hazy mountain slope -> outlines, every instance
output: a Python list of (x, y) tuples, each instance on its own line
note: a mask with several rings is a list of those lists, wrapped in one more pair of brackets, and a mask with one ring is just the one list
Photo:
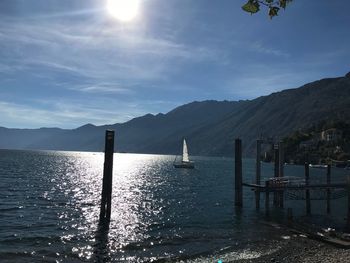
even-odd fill
[(95, 126), (91, 124), (87, 124), (76, 129), (70, 130), (65, 130), (60, 133), (49, 136), (39, 141), (34, 142), (26, 147), (30, 149), (43, 149), (47, 150), (50, 149), (75, 151), (73, 150), (88, 151), (103, 151), (104, 147), (104, 129), (101, 127)]
[[(195, 145), (202, 141), (217, 141), (217, 150), (212, 154), (228, 154), (232, 153), (233, 142), (234, 138), (239, 137), (243, 138), (243, 147), (249, 152), (251, 152), (256, 138), (261, 134), (274, 137), (283, 136), (295, 130), (306, 127), (325, 119), (338, 119), (350, 121), (350, 77), (341, 77), (343, 78), (325, 79), (308, 84), (300, 88), (288, 90), (276, 93), (250, 101), (241, 111), (233, 113), (230, 117), (221, 121), (214, 126), (209, 126), (192, 139)], [(202, 149), (203, 154), (207, 149)], [(224, 140), (216, 138), (225, 138)]]
[(287, 90), (248, 101), (231, 102), (227, 101), (220, 102), (214, 101), (193, 102), (179, 107), (165, 114), (152, 115), (148, 114), (121, 124), (98, 126), (88, 124), (74, 130), (46, 129), (26, 130), (0, 128), (0, 148), (46, 149), (69, 150), (102, 151), (104, 146), (104, 135), (105, 129), (116, 129), (116, 151), (151, 153), (179, 153), (181, 146), (181, 139), (184, 135), (188, 140), (190, 153), (201, 155), (233, 155), (233, 141), (237, 137), (243, 138), (243, 146), (247, 154), (253, 152), (256, 138), (261, 134), (274, 137), (283, 136), (297, 129), (306, 127), (325, 119), (338, 119), (350, 121), (350, 73), (345, 77), (319, 80), (296, 89)]
[[(155, 153), (170, 153), (174, 152), (178, 149), (181, 138), (206, 125), (210, 125), (233, 112), (235, 108), (240, 106), (238, 102), (229, 102), (206, 101), (202, 102), (194, 102), (184, 105), (173, 110), (166, 114), (159, 114), (155, 116), (149, 114), (139, 118), (134, 119), (115, 128), (118, 136), (118, 140), (117, 147), (122, 151), (131, 151)], [(167, 145), (175, 141), (177, 146), (172, 148), (173, 144)]]
[(64, 132), (64, 130), (56, 128), (51, 128), (29, 129), (8, 129), (0, 126), (0, 148), (5, 149), (20, 149), (31, 148), (30, 145), (40, 143), (41, 141)]

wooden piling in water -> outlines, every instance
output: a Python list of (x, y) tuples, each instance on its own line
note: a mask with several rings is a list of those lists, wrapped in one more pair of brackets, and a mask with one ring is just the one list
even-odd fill
[(285, 164), (284, 157), (284, 147), (283, 142), (279, 142), (279, 147), (278, 145), (279, 149), (279, 177), (284, 177), (284, 162)]
[[(326, 206), (327, 214), (330, 214), (331, 210), (330, 203), (331, 196), (331, 192), (330, 188), (327, 188), (327, 204)], [(331, 166), (329, 163), (327, 166), (327, 180), (326, 178), (327, 185), (330, 185), (331, 181)]]
[[(256, 167), (256, 178), (255, 183), (258, 185), (260, 185), (261, 181), (261, 145), (263, 141), (259, 139), (257, 140), (257, 144)], [(256, 209), (260, 209), (260, 189), (256, 188), (255, 191)]]
[(348, 175), (347, 178), (347, 186), (348, 198), (348, 202), (347, 217), (347, 227), (349, 231), (350, 229), (350, 175)]
[(293, 220), (293, 212), (292, 208), (287, 208), (287, 219), (290, 224)]
[(236, 139), (235, 142), (235, 206), (240, 207), (244, 206), (243, 205), (243, 191), (242, 164), (242, 143), (241, 139)]
[[(279, 151), (278, 144), (275, 144), (274, 147), (274, 177), (277, 178), (279, 177)], [(274, 207), (278, 207), (279, 205), (279, 193), (278, 193), (275, 191), (274, 190), (273, 197), (273, 203)]]
[(114, 138), (115, 134), (113, 130), (106, 130), (105, 141), (105, 154), (104, 163), (103, 182), (101, 198), (100, 219), (100, 223), (109, 223), (111, 215), (111, 208), (112, 186), (113, 165), (114, 143)]
[[(284, 177), (284, 161), (285, 163), (284, 156), (284, 151), (283, 142), (279, 142), (279, 177)], [(282, 189), (279, 193), (279, 207), (282, 208), (284, 207), (284, 192)]]
[(311, 214), (311, 208), (310, 195), (310, 191), (307, 187), (309, 186), (309, 163), (306, 162), (305, 165), (305, 182), (306, 188), (305, 192), (306, 208), (306, 214), (309, 215)]
[(269, 196), (270, 190), (269, 192), (269, 187), (270, 181), (268, 180), (266, 181), (265, 182), (265, 211), (266, 215), (269, 215), (269, 202), (270, 204)]

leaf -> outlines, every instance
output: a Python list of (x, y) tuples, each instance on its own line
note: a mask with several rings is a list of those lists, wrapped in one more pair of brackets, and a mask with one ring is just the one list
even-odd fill
[(272, 16), (273, 17), (278, 15), (278, 12), (280, 8), (278, 7), (270, 7), (269, 10), (269, 15), (272, 20)]
[(279, 3), (280, 7), (284, 9), (285, 9), (287, 4), (287, 0), (280, 0)]
[(257, 13), (260, 9), (260, 5), (257, 1), (253, 1), (249, 0), (246, 4), (242, 6), (242, 9), (247, 12), (252, 13), (250, 14)]

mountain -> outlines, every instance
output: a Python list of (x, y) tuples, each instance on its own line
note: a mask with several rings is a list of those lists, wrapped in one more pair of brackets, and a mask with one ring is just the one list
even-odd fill
[(228, 101), (211, 101), (193, 102), (176, 108), (168, 113), (155, 115), (149, 114), (136, 118), (124, 123), (119, 123), (112, 125), (96, 126), (88, 124), (76, 129), (68, 130), (55, 128), (27, 129), (14, 129), (0, 128), (0, 148), (15, 149), (42, 149), (63, 150), (102, 151), (104, 146), (104, 132), (107, 128), (116, 130), (116, 150), (122, 152), (153, 153), (167, 154), (172, 153), (179, 153), (181, 149), (181, 138), (186, 136), (189, 146), (190, 153), (194, 155), (205, 155), (232, 156), (235, 138), (240, 137), (243, 141), (243, 148), (246, 154), (251, 155), (254, 151), (255, 139), (261, 135), (280, 138), (289, 134), (298, 129), (304, 129), (323, 120), (342, 120), (350, 123), (350, 73), (343, 77), (322, 79), (305, 85), (299, 88), (286, 90), (250, 100), (232, 102)]
[[(205, 132), (194, 138), (199, 141), (194, 141), (195, 144), (201, 141), (205, 141), (216, 139), (219, 151), (212, 153), (216, 155), (222, 153), (226, 155), (232, 152), (234, 137), (241, 137), (243, 140), (243, 147), (247, 153), (252, 153), (255, 143), (255, 139), (261, 134), (267, 137), (283, 137), (296, 130), (304, 129), (318, 123), (323, 120), (343, 120), (350, 123), (350, 72), (345, 77), (324, 79), (307, 84), (299, 88), (286, 90), (252, 100), (238, 111), (234, 112), (227, 118), (220, 121), (214, 126), (205, 128)], [(226, 143), (218, 138), (225, 138)], [(214, 138), (210, 134), (215, 134)]]
[(42, 141), (50, 138), (59, 134), (63, 132), (64, 130), (57, 128), (51, 128), (29, 129), (8, 129), (0, 126), (0, 148), (5, 149), (33, 149), (32, 145), (36, 145)]

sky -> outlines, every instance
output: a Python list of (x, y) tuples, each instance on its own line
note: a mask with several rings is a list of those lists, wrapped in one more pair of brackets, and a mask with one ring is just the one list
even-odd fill
[(141, 0), (139, 14), (129, 22), (119, 21), (106, 10), (106, 0), (0, 0), (0, 126), (12, 128), (33, 128), (46, 127), (75, 128), (88, 123), (99, 125), (123, 122), (148, 113), (165, 113), (180, 105), (193, 101), (214, 100), (242, 100), (251, 99), (286, 89), (299, 87), (306, 83), (327, 77), (340, 77), (350, 71), (350, 0), (294, 0), (287, 9), (271, 20), (264, 8), (257, 14), (251, 15), (241, 10), (244, 0)]

